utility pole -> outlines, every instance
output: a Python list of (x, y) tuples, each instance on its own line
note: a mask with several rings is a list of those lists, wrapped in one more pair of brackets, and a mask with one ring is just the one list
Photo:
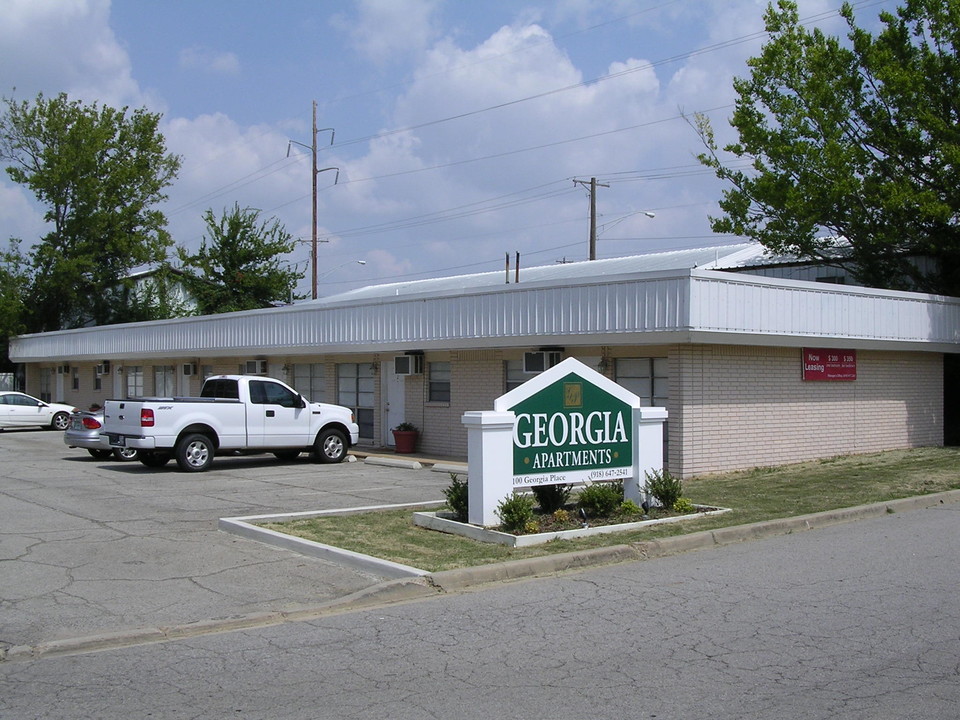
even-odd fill
[[(596, 201), (596, 190), (598, 186), (609, 188), (609, 184), (598, 183), (597, 178), (592, 177), (589, 184), (590, 200), (590, 225), (589, 248), (589, 260), (596, 260), (596, 255), (597, 228)], [(580, 184), (587, 188), (587, 182), (575, 179), (573, 181), (575, 185)]]
[(312, 104), (312, 226), (311, 247), (312, 269), (312, 299), (317, 299), (318, 295), (317, 274), (318, 252), (318, 216), (317, 191), (318, 183), (317, 178), (318, 174), (317, 163), (317, 103), (314, 99)]
[[(317, 275), (318, 255), (318, 184), (317, 177), (319, 173), (329, 170), (336, 170), (337, 174), (334, 184), (337, 184), (339, 177), (339, 168), (333, 167), (318, 169), (318, 153), (317, 138), (318, 134), (317, 121), (317, 101), (312, 102), (312, 142), (310, 146), (292, 140), (288, 142), (287, 157), (289, 157), (291, 145), (295, 144), (311, 150), (312, 160), (312, 224), (311, 247), (312, 283), (312, 299), (317, 299), (318, 295)], [(333, 128), (325, 128), (321, 130), (331, 132), (331, 145), (333, 144), (335, 132)]]

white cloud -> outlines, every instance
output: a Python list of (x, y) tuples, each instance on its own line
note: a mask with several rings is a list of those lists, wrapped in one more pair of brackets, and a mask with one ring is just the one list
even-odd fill
[(355, 49), (365, 58), (378, 65), (396, 62), (423, 51), (438, 34), (432, 16), (440, 4), (438, 0), (406, 0), (399, 2), (392, 0), (359, 0), (356, 4), (358, 15), (357, 19), (349, 19), (344, 15), (335, 16), (331, 21), (336, 28), (349, 32)]
[(0, 89), (4, 95), (10, 96), (15, 86), (17, 98), (30, 99), (41, 91), (48, 95), (66, 92), (72, 97), (118, 107), (143, 104), (144, 97), (132, 76), (129, 56), (109, 26), (110, 0), (5, 0), (0, 6), (0, 43), (5, 61), (0, 64)]
[(190, 70), (199, 70), (209, 73), (227, 75), (238, 75), (240, 71), (240, 61), (236, 54), (229, 52), (219, 52), (203, 47), (192, 47), (181, 50), (179, 54), (179, 62), (181, 69)]

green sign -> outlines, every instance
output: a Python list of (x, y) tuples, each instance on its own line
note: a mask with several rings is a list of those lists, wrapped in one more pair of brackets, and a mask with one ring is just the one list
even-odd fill
[[(570, 372), (505, 408), (513, 411), (516, 417), (513, 436), (513, 486), (526, 486), (560, 484), (590, 480), (621, 480), (633, 476), (633, 405), (591, 381), (581, 372)], [(614, 385), (611, 381), (595, 373), (605, 384)], [(506, 399), (522, 390), (522, 386), (501, 399)], [(621, 396), (627, 392), (615, 385)]]

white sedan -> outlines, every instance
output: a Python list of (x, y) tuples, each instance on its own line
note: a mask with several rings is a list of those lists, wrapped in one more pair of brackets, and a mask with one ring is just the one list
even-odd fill
[(77, 409), (72, 406), (59, 403), (49, 403), (19, 392), (3, 391), (0, 395), (0, 428), (27, 427), (40, 426), (62, 431), (66, 429), (69, 423), (70, 414)]

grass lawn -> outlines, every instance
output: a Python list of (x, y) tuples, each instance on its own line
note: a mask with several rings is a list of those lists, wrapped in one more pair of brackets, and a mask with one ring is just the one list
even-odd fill
[(960, 448), (924, 448), (920, 449), (841, 457), (792, 465), (693, 478), (683, 482), (683, 495), (695, 503), (732, 508), (732, 512), (709, 518), (575, 540), (556, 541), (529, 548), (511, 548), (479, 542), (413, 526), (411, 510), (389, 511), (261, 524), (270, 529), (427, 570), (431, 572), (638, 541), (798, 515), (960, 488)]

